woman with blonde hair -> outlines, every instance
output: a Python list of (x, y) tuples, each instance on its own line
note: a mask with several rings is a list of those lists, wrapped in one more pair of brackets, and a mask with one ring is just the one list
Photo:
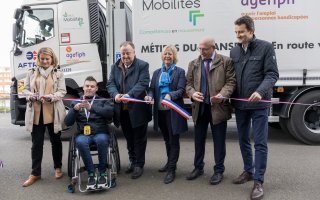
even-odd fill
[(45, 47), (39, 50), (37, 54), (37, 67), (28, 72), (24, 85), (23, 93), (26, 95), (27, 102), (25, 119), (26, 131), (31, 132), (32, 142), (31, 154), (32, 160), (32, 169), (31, 174), (27, 180), (23, 184), (24, 187), (29, 186), (41, 178), (41, 165), (43, 154), (43, 147), (45, 130), (47, 129), (50, 137), (55, 173), (55, 178), (60, 179), (63, 175), (61, 170), (62, 164), (62, 151), (61, 132), (65, 115), (65, 108), (62, 99), (66, 93), (66, 89), (64, 75), (58, 68), (58, 60), (55, 54), (51, 48)]
[(179, 140), (180, 134), (186, 132), (188, 128), (186, 119), (173, 110), (168, 107), (163, 106), (160, 102), (164, 99), (170, 100), (182, 107), (184, 106), (183, 97), (185, 90), (186, 83), (185, 70), (175, 65), (177, 62), (177, 49), (172, 45), (168, 45), (163, 50), (161, 55), (162, 63), (161, 67), (155, 71), (154, 71), (149, 89), (148, 96), (144, 97), (146, 101), (150, 101), (154, 100), (153, 112), (154, 124), (154, 128), (156, 131), (159, 127), (165, 142), (167, 160), (165, 165), (157, 171), (162, 172), (166, 172), (163, 183), (168, 184), (174, 181), (175, 177), (175, 173), (180, 151), (180, 144)]

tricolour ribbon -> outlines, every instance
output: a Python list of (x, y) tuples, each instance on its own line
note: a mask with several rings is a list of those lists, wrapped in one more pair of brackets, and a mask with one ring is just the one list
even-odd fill
[(183, 117), (187, 120), (191, 119), (192, 117), (188, 112), (172, 101), (165, 99), (163, 99), (160, 103), (163, 105), (167, 106), (175, 111), (180, 115)]
[[(295, 102), (278, 101), (270, 100), (264, 100), (262, 99), (257, 102), (260, 102), (270, 103), (277, 104), (289, 104), (296, 105), (311, 106), (315, 106), (316, 103), (314, 104), (303, 103)], [(228, 99), (232, 100), (241, 101), (249, 102), (249, 99), (247, 98), (233, 98), (229, 97), (231, 98), (223, 97), (211, 97), (211, 103), (213, 98), (224, 99)], [(253, 101), (252, 103), (254, 103)]]
[(148, 103), (151, 101), (146, 101), (134, 98), (130, 97), (123, 96), (119, 99), (122, 100), (130, 102), (139, 102)]

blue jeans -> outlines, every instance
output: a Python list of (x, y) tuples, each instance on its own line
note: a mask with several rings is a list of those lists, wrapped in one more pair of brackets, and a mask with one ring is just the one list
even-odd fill
[(99, 166), (98, 169), (100, 173), (105, 173), (106, 171), (108, 143), (109, 139), (109, 135), (105, 133), (100, 133), (92, 135), (86, 136), (82, 134), (78, 135), (75, 140), (76, 142), (76, 147), (77, 147), (79, 151), (85, 166), (89, 174), (90, 173), (94, 173), (95, 169), (90, 151), (90, 144), (95, 143), (97, 147), (98, 153)]
[[(238, 131), (240, 148), (244, 164), (244, 171), (246, 171), (254, 174), (254, 180), (257, 182), (264, 183), (264, 175), (266, 170), (268, 149), (267, 145), (268, 133), (268, 113), (269, 109), (267, 107), (266, 109), (246, 110), (241, 110), (237, 109), (235, 110), (237, 127)], [(250, 141), (250, 135), (251, 125), (252, 127), (252, 131), (254, 143), (255, 153), (255, 157), (253, 162), (252, 148)]]

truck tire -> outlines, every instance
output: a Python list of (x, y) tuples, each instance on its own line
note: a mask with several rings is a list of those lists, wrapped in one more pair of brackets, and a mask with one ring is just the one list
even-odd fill
[(320, 91), (316, 90), (307, 93), (297, 99), (297, 102), (309, 104), (315, 104), (311, 106), (305, 105), (293, 105), (290, 118), (288, 120), (287, 126), (290, 132), (298, 139), (304, 143), (311, 145), (320, 144)]
[(287, 127), (287, 123), (288, 119), (280, 117), (279, 120), (279, 124), (283, 132), (287, 134), (291, 134), (290, 133)]
[(292, 121), (289, 119), (284, 119), (283, 121), (284, 125), (286, 128), (288, 132), (292, 137), (298, 141), (306, 144), (310, 144), (309, 141), (306, 140), (299, 135), (296, 130), (294, 126), (292, 125), (291, 124)]

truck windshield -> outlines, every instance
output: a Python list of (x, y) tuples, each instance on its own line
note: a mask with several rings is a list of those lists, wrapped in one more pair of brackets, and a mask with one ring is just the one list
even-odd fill
[(21, 36), (19, 39), (20, 46), (25, 47), (35, 45), (54, 37), (54, 29), (53, 10), (49, 9), (40, 9), (38, 10), (25, 10), (23, 16), (21, 23), (21, 33), (18, 34)]

